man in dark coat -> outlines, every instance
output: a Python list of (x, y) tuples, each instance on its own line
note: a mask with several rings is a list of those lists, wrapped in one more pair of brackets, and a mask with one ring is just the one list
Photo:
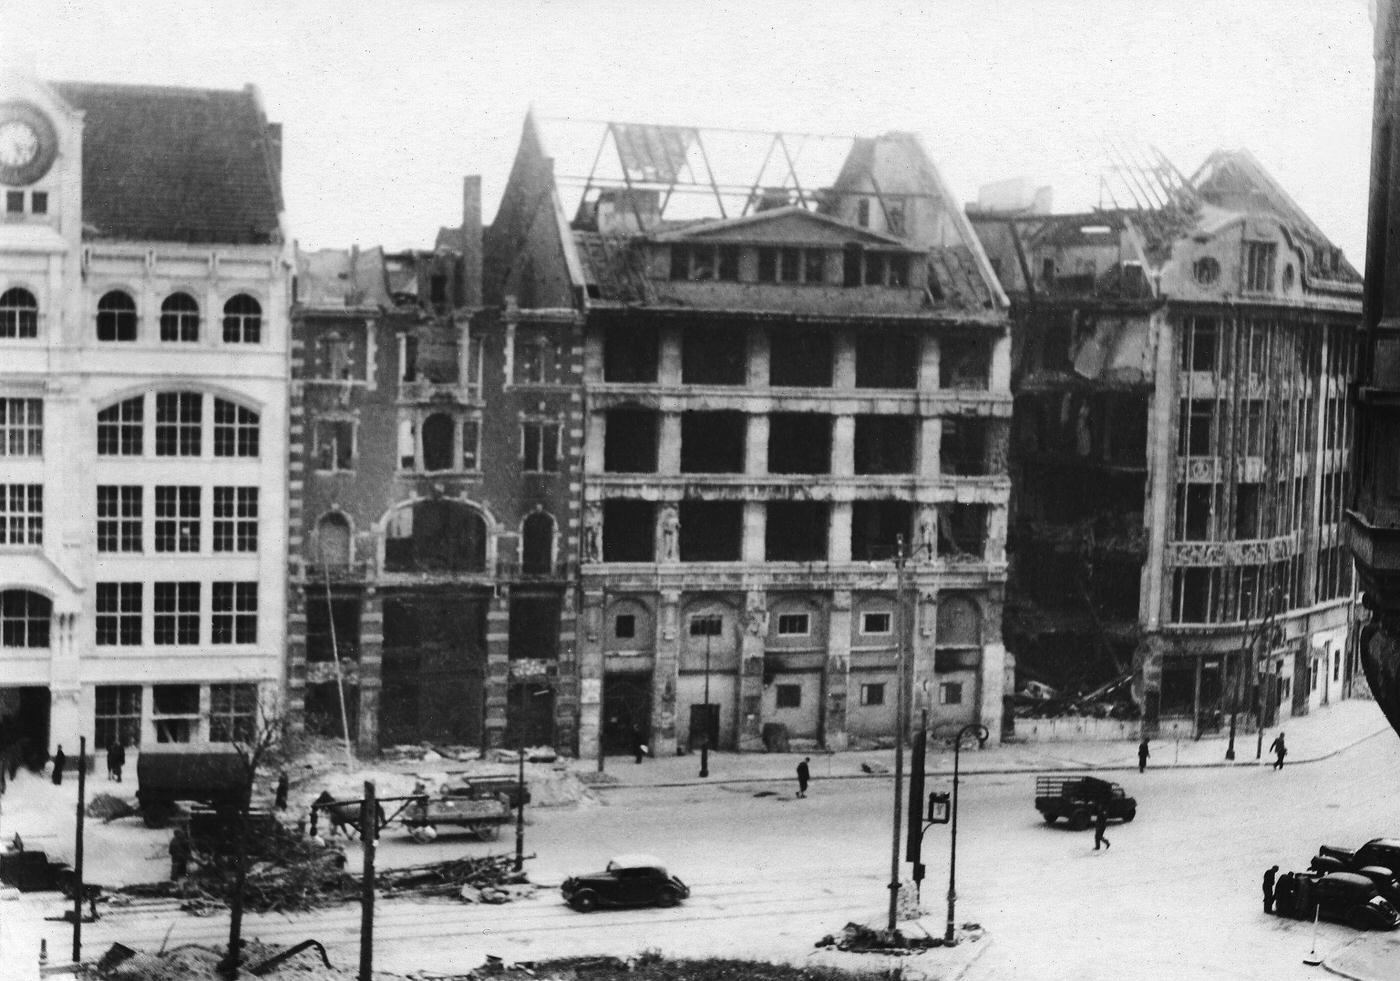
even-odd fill
[(1263, 896), (1264, 912), (1273, 914), (1274, 900), (1274, 889), (1279, 866), (1274, 864), (1264, 873), (1263, 884)]
[(632, 737), (634, 756), (636, 764), (641, 764), (648, 750), (641, 728), (634, 726), (632, 732)]
[(1148, 743), (1148, 739), (1145, 736), (1141, 741), (1138, 748), (1138, 764), (1140, 773), (1145, 772), (1147, 761), (1150, 755)]
[(1104, 849), (1107, 850), (1111, 845), (1110, 841), (1106, 838), (1105, 833), (1107, 825), (1107, 813), (1106, 808), (1100, 807), (1095, 811), (1095, 826), (1094, 849), (1099, 850), (1101, 842)]
[(117, 782), (122, 782), (122, 772), (125, 762), (125, 746), (119, 739), (114, 739), (109, 748), (107, 759), (109, 778)]
[(51, 778), (54, 785), (61, 785), (63, 777), (63, 770), (66, 764), (66, 756), (60, 744), (53, 757), (53, 766)]
[(192, 849), (187, 831), (183, 828), (176, 828), (172, 836), (168, 850), (171, 858), (171, 865), (170, 880), (178, 881), (187, 875)]
[(1281, 731), (1276, 738), (1270, 745), (1270, 751), (1276, 755), (1276, 760), (1273, 769), (1277, 771), (1282, 769), (1287, 752), (1287, 748), (1285, 742), (1285, 734)]
[(288, 804), (289, 782), (289, 778), (286, 772), (281, 771), (275, 790), (275, 799), (274, 806), (277, 811), (286, 810)]
[(805, 798), (808, 785), (810, 780), (809, 756), (797, 764), (796, 771), (799, 787), (799, 791), (796, 797)]

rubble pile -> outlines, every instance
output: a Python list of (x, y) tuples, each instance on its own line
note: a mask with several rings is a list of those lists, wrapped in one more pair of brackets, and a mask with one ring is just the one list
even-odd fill
[[(86, 970), (84, 976), (105, 981), (221, 981), (226, 976), (219, 972), (218, 966), (223, 957), (223, 950), (192, 944), (155, 952), (138, 952), (108, 967), (101, 965)], [(357, 966), (348, 964), (341, 968), (327, 968), (313, 952), (308, 951), (279, 965), (263, 977), (270, 979), (294, 978), (298, 981), (351, 981), (358, 977)], [(257, 965), (278, 953), (280, 949), (254, 940), (242, 944), (244, 969)]]
[(528, 884), (526, 873), (513, 871), (513, 855), (496, 855), (477, 858), (465, 858), (424, 865), (385, 870), (376, 874), (376, 884), (384, 897), (410, 892), (418, 896), (455, 896), (469, 902), (502, 903), (534, 894), (534, 887)]
[(927, 935), (907, 937), (898, 930), (879, 929), (852, 922), (846, 925), (839, 935), (827, 935), (816, 943), (816, 947), (833, 947), (842, 951), (889, 954), (911, 953), (943, 945), (942, 938)]

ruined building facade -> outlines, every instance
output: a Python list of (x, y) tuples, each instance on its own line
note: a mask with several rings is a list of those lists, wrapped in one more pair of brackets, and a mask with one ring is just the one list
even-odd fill
[(1187, 181), (1163, 162), (1136, 175), (1137, 186), (1152, 188), (1153, 205), (1062, 216), (974, 208), (974, 222), (1013, 302), (1015, 422), (1007, 638), (1023, 681), (1038, 681), (1064, 691), (1089, 691), (1129, 679), (1148, 731), (1192, 733), (1259, 718), (1268, 726), (1344, 694), (1350, 683), (1351, 562), (1340, 533), (1348, 488), (1352, 418), (1346, 389), (1354, 374), (1361, 277), (1249, 153), (1221, 151)]
[(0, 127), (6, 148), (0, 163), (0, 631), (0, 744), (36, 764), (61, 743), (71, 759), (84, 735), (91, 750), (123, 741), (125, 745), (246, 739), (257, 723), (259, 701), (274, 699), (283, 683), (288, 272), (280, 220), (280, 128), (265, 119), (256, 92), (43, 82), (19, 72), (0, 77)]
[[(558, 350), (581, 336), (582, 465), (574, 478), (581, 511), (567, 538), (580, 555), (577, 639), (579, 754), (625, 751), (639, 738), (660, 754), (710, 746), (749, 750), (789, 737), (835, 748), (896, 733), (897, 664), (903, 635), (915, 708), (928, 708), (935, 731), (977, 720), (1000, 732), (1004, 665), (1000, 633), (1006, 502), (1010, 347), (1003, 295), (967, 222), (916, 139), (902, 134), (849, 142), (819, 182), (788, 172), (725, 180), (725, 134), (681, 128), (611, 124), (590, 140), (545, 142), (544, 128), (531, 116), (486, 247), (485, 302), (518, 321), (515, 358), (527, 326)], [(559, 161), (596, 151), (589, 176)], [(783, 138), (769, 133), (770, 158), (779, 161)]]
[(354, 742), (366, 753), (397, 744), (571, 746), (575, 740), (576, 696), (572, 669), (572, 557), (564, 531), (577, 516), (579, 338), (572, 311), (560, 318), (480, 309), (479, 182), (467, 181), (463, 227), (443, 231), (432, 251), (386, 254), (381, 249), (299, 253), (294, 328), (292, 575), (289, 641), (289, 696), (311, 732), (339, 735), (342, 709)]

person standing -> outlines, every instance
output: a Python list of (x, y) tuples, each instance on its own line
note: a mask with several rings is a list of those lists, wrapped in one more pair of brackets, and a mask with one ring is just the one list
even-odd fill
[(52, 758), (53, 762), (53, 767), (51, 777), (53, 784), (57, 786), (62, 784), (63, 774), (63, 770), (66, 764), (66, 756), (60, 744)]
[(119, 739), (114, 739), (108, 751), (108, 762), (109, 778), (119, 783), (122, 781), (122, 773), (125, 763), (125, 746)]
[(187, 830), (181, 827), (175, 829), (168, 849), (171, 861), (170, 880), (178, 881), (186, 877), (192, 850)]
[(289, 782), (289, 778), (286, 772), (282, 771), (279, 776), (275, 791), (275, 800), (274, 805), (275, 809), (281, 811), (286, 809), (288, 804)]
[(805, 757), (802, 761), (797, 764), (796, 770), (797, 778), (799, 785), (799, 791), (796, 797), (805, 798), (810, 779), (810, 769), (809, 767), (810, 757)]
[(1287, 752), (1287, 748), (1285, 742), (1285, 734), (1281, 731), (1276, 738), (1270, 745), (1270, 751), (1275, 754), (1276, 758), (1273, 768), (1276, 771), (1282, 769)]
[(632, 732), (632, 737), (634, 756), (636, 764), (641, 764), (648, 750), (642, 731), (640, 727), (634, 726)]
[(1148, 738), (1144, 737), (1141, 741), (1138, 748), (1138, 764), (1140, 773), (1145, 772), (1145, 768), (1150, 754), (1149, 749)]
[(1279, 866), (1274, 864), (1264, 873), (1263, 884), (1263, 897), (1264, 911), (1269, 914), (1273, 914), (1274, 900), (1274, 889)]
[(1101, 842), (1105, 851), (1111, 846), (1111, 842), (1107, 839), (1105, 835), (1107, 824), (1107, 812), (1105, 807), (1099, 807), (1095, 813), (1095, 825), (1094, 850), (1099, 850)]

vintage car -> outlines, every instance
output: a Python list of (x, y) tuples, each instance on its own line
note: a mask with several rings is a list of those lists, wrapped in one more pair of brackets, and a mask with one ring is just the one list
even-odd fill
[(1400, 874), (1400, 838), (1383, 837), (1373, 839), (1356, 849), (1348, 849), (1337, 846), (1324, 845), (1319, 848), (1319, 853), (1311, 861), (1310, 868), (1318, 872), (1351, 871), (1358, 872), (1367, 867), (1389, 869), (1394, 874)]
[(1136, 815), (1137, 805), (1135, 798), (1126, 795), (1121, 785), (1090, 776), (1037, 776), (1035, 790), (1035, 805), (1046, 824), (1053, 824), (1058, 818), (1065, 817), (1071, 830), (1082, 831), (1092, 824), (1097, 810), (1102, 809), (1110, 820), (1133, 821)]
[(669, 875), (658, 859), (647, 855), (620, 855), (613, 858), (602, 872), (570, 877), (562, 884), (561, 891), (566, 902), (576, 911), (588, 912), (599, 906), (629, 907), (642, 906), (672, 907), (689, 896), (689, 889), (679, 878)]
[(1338, 872), (1323, 874), (1312, 873), (1287, 873), (1279, 878), (1275, 893), (1276, 910), (1281, 915), (1304, 919), (1312, 918), (1315, 912), (1319, 918), (1344, 923), (1357, 930), (1391, 930), (1400, 925), (1400, 914), (1392, 903), (1383, 896), (1372, 878), (1358, 873)]

